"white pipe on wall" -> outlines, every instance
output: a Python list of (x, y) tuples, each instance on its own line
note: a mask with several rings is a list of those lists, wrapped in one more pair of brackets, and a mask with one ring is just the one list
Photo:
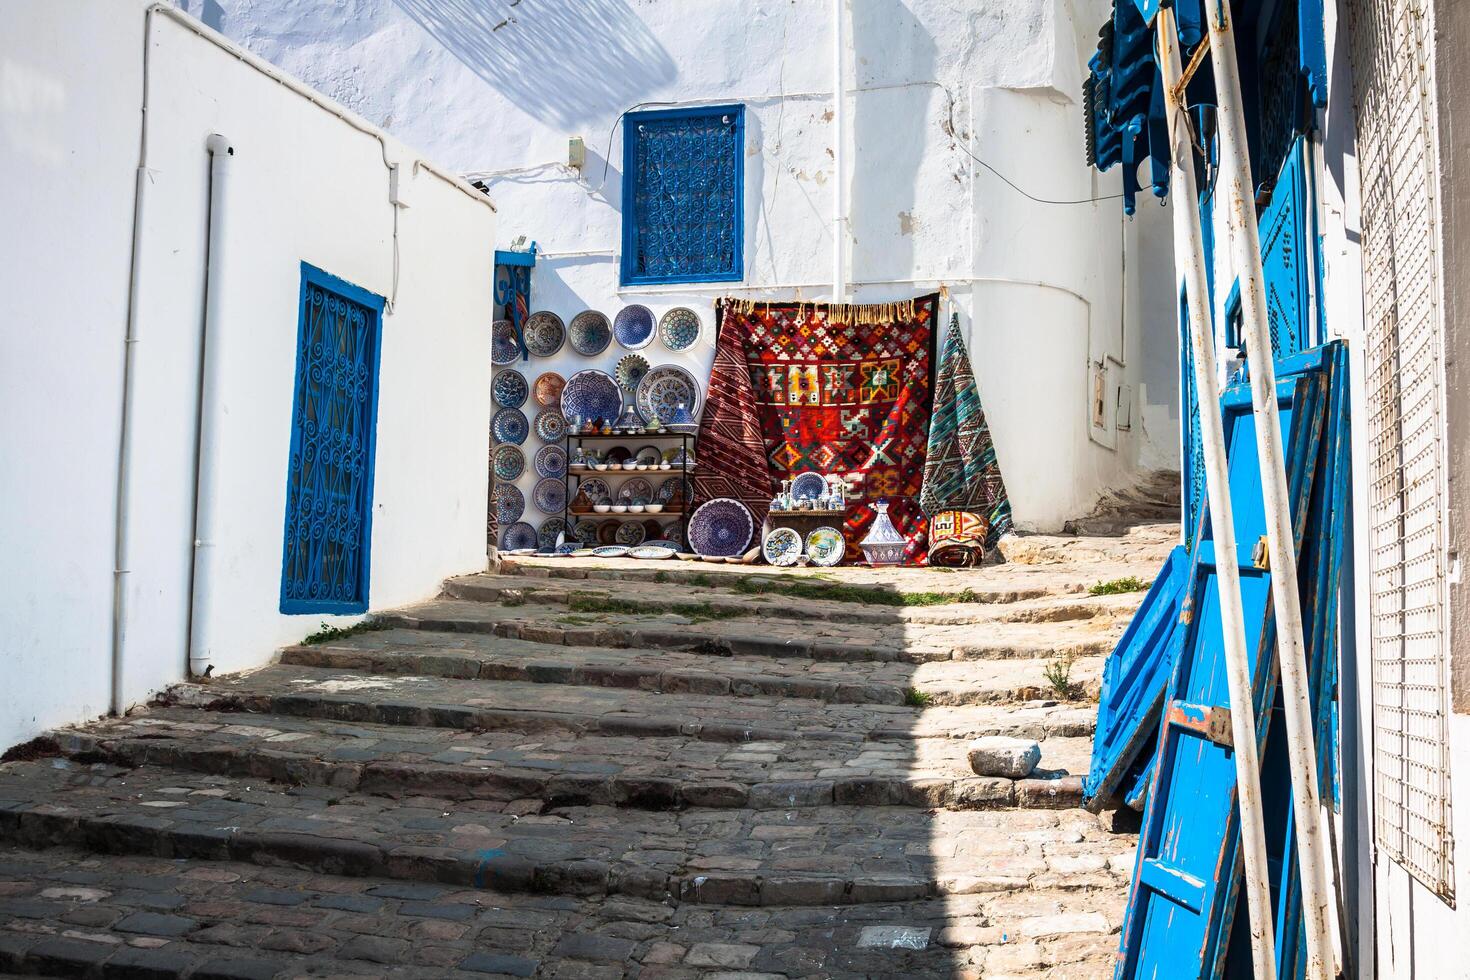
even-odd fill
[(1336, 973), (1328, 963), (1334, 957), (1329, 923), (1331, 895), (1317, 779), (1317, 759), (1311, 713), (1294, 536), (1264, 290), (1262, 262), (1235, 39), (1226, 3), (1211, 3), (1207, 19), (1217, 102), (1220, 174), (1232, 220), (1230, 238), (1232, 260), (1239, 282), (1262, 487), (1266, 516), (1282, 705), (1285, 716), (1301, 884), (1303, 923), (1307, 947), (1306, 980), (1321, 980)]
[(1208, 503), (1214, 538), (1217, 579), (1231, 714), (1231, 732), (1236, 775), (1254, 977), (1274, 980), (1276, 973), (1268, 855), (1264, 829), (1256, 722), (1242, 602), (1238, 556), (1221, 412), (1219, 384), (1215, 373), (1212, 317), (1199, 211), (1192, 144), (1177, 87), (1182, 70), (1174, 16), (1170, 8), (1162, 8), (1155, 19), (1169, 131), (1176, 272), (1184, 276), (1189, 314), (1188, 333), (1198, 400)]
[(847, 40), (844, 12), (845, 0), (832, 0), (833, 36), (833, 150), (834, 161), (833, 198), (833, 302), (840, 303), (845, 302), (847, 290), (846, 272), (847, 252), (847, 208), (845, 174), (846, 113), (845, 108), (844, 65)]
[(212, 602), (214, 597), (215, 551), (217, 528), (219, 438), (223, 349), (222, 320), (227, 246), (229, 179), (235, 149), (226, 137), (213, 133), (206, 142), (210, 165), (206, 291), (201, 346), (202, 364), (199, 397), (198, 449), (196, 462), (195, 531), (189, 631), (188, 676), (197, 676), (208, 671), (211, 653)]

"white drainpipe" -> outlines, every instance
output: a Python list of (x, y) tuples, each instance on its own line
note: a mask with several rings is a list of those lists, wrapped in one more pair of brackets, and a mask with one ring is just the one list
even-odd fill
[(847, 206), (845, 178), (845, 154), (846, 128), (844, 65), (847, 38), (844, 13), (845, 0), (832, 0), (833, 32), (833, 87), (834, 99), (832, 132), (834, 164), (833, 199), (833, 303), (846, 302), (847, 284), (846, 268), (847, 256)]
[(187, 669), (190, 676), (202, 675), (211, 667), (215, 548), (217, 532), (218, 481), (220, 464), (219, 435), (221, 408), (222, 345), (223, 281), (227, 260), (227, 213), (229, 178), (235, 149), (226, 137), (214, 133), (205, 143), (210, 156), (210, 191), (205, 309), (201, 341), (201, 370), (194, 526), (195, 533), (191, 593), (189, 644)]

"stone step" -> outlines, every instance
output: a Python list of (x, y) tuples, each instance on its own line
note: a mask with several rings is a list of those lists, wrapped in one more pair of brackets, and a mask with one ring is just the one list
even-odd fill
[(664, 902), (706, 905), (822, 906), (903, 902), (1000, 890), (1122, 888), (1131, 870), (1098, 853), (1119, 846), (1083, 811), (940, 811), (868, 806), (791, 807), (780, 811), (698, 808), (664, 812), (573, 805), (524, 816), (496, 800), (451, 801), (429, 797), (393, 800), (326, 787), (283, 788), (267, 782), (143, 766), (131, 769), (57, 759), (0, 764), (0, 840), (29, 848), (65, 846), (106, 853), (292, 867), (321, 874), (431, 882), (512, 894), (621, 895)]
[(60, 848), (42, 852), (0, 847), (0, 973), (106, 977), (199, 978), (206, 980), (356, 974), (395, 978), (512, 976), (688, 978), (725, 970), (747, 978), (812, 975), (950, 977), (982, 974), (1109, 976), (1121, 909), (1119, 887), (1059, 889), (983, 893), (893, 904), (794, 908), (709, 908), (628, 897), (497, 895), (446, 885), (369, 877), (353, 878), (244, 863), (115, 856), (101, 866), (89, 852)]
[(928, 738), (908, 743), (781, 742), (711, 743), (682, 737), (552, 736), (529, 741), (525, 734), (339, 723), (278, 715), (232, 714), (174, 707), (99, 722), (84, 729), (53, 732), (56, 752), (79, 762), (99, 761), (126, 767), (152, 766), (403, 798), (419, 797), (512, 801), (527, 813), (567, 804), (603, 804), (660, 810), (694, 806), (762, 809), (831, 804), (916, 806), (927, 808), (1075, 807), (1081, 804), (1081, 778), (1090, 757), (1091, 739), (1057, 737), (1044, 740), (1040, 766), (1030, 779), (978, 778), (968, 766), (966, 741)]
[(1013, 707), (981, 704), (920, 708), (896, 705), (830, 703), (812, 699), (758, 696), (736, 698), (690, 692), (660, 693), (624, 688), (587, 687), (514, 681), (487, 682), (435, 676), (382, 675), (280, 664), (249, 673), (221, 678), (208, 685), (178, 685), (161, 700), (185, 700), (192, 706), (369, 723), (478, 730), (511, 730), (530, 734), (556, 732), (646, 736), (685, 736), (707, 741), (740, 742), (799, 739), (857, 744), (869, 740), (905, 741), (923, 738), (963, 739), (995, 734), (1043, 739), (1056, 736), (1090, 737), (1095, 725), (1095, 708), (1045, 702)]
[(971, 625), (917, 627), (903, 622), (882, 626), (742, 617), (716, 620), (681, 614), (559, 613), (556, 607), (535, 604), (507, 605), (456, 599), (440, 599), (374, 615), (374, 621), (381, 626), (456, 633), (480, 633), (549, 644), (620, 648), (683, 650), (720, 655), (791, 657), (827, 661), (920, 663), (951, 660), (1042, 659), (1107, 656), (1126, 626), (1126, 618), (1056, 623), (994, 622), (981, 628)]
[[(685, 651), (553, 645), (478, 633), (450, 634), (422, 630), (388, 629), (282, 649), (280, 660), (285, 664), (394, 675), (414, 675), (636, 689), (656, 692), (811, 698), (834, 703), (959, 705), (1043, 700), (1062, 695), (1046, 678), (1052, 660), (939, 661), (915, 664), (882, 661), (832, 662), (804, 658), (695, 653)], [(1103, 658), (1083, 657), (1070, 663), (1068, 700), (1094, 699), (1099, 689)]]

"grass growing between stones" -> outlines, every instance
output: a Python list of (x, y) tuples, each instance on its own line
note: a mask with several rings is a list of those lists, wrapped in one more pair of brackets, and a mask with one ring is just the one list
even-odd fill
[(322, 628), (318, 631), (307, 636), (301, 641), (302, 645), (315, 645), (347, 638), (364, 633), (385, 630), (393, 628), (390, 624), (372, 620), (365, 620), (346, 627), (333, 627), (324, 622), (320, 624)]
[(1089, 588), (1089, 595), (1096, 596), (1123, 594), (1147, 590), (1152, 583), (1133, 576), (1126, 577), (1097, 583)]
[(1064, 658), (1050, 662), (1044, 670), (1044, 677), (1056, 697), (1061, 700), (1076, 700), (1082, 698), (1082, 685), (1072, 680), (1071, 673), (1073, 663), (1071, 658)]
[(904, 689), (904, 704), (908, 706), (921, 708), (930, 707), (934, 702), (934, 696), (917, 688), (910, 687)]

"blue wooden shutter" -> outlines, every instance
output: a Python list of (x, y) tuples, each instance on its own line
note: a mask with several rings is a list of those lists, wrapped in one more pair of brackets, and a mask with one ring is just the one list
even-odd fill
[(294, 404), (288, 474), (280, 608), (283, 613), (360, 613), (368, 608), (376, 411), (383, 298), (302, 262)]
[(622, 282), (626, 284), (734, 281), (743, 278), (743, 107), (738, 105), (719, 106), (627, 114), (624, 126), (623, 235)]

